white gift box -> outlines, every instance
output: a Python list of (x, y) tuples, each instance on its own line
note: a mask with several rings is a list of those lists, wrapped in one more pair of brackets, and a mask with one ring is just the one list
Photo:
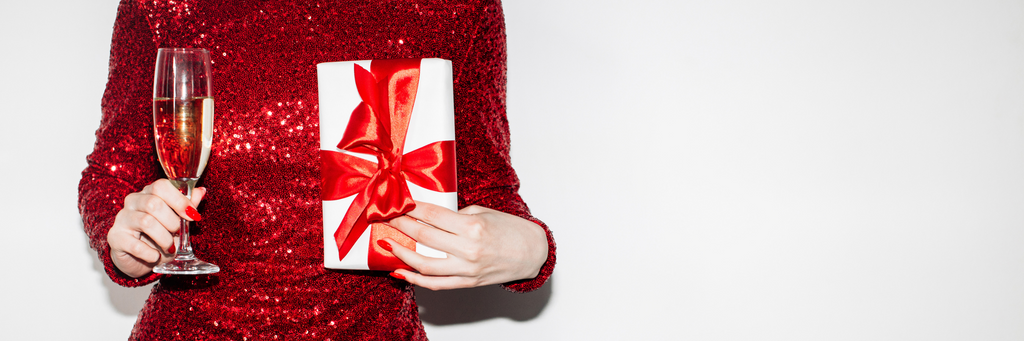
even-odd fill
[[(455, 141), (452, 65), (447, 59), (420, 59), (419, 80), (404, 146), (404, 154), (439, 141)], [(320, 120), (321, 150), (340, 152), (376, 163), (376, 156), (341, 150), (337, 146), (344, 135), (354, 109), (363, 102), (357, 88), (354, 63), (367, 70), (371, 70), (372, 60), (321, 63), (317, 65)], [(336, 200), (323, 200), (324, 267), (335, 269), (369, 270), (368, 257), (372, 247), (370, 238), (371, 228), (367, 227), (344, 258), (339, 258), (339, 247), (334, 236), (357, 194)], [(438, 192), (423, 188), (406, 180), (412, 198), (417, 201), (427, 202), (457, 211), (457, 192)], [(415, 243), (415, 251), (427, 257), (446, 258), (446, 253)]]

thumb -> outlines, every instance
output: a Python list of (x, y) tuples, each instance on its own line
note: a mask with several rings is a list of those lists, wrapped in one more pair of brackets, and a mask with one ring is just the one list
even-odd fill
[(201, 202), (208, 190), (204, 187), (197, 187), (193, 189), (193, 190), (191, 198), (192, 205), (195, 207), (199, 205), (200, 201)]

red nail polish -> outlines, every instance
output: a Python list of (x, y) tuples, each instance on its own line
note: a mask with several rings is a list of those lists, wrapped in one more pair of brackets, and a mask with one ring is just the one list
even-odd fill
[(187, 216), (191, 218), (191, 219), (195, 221), (199, 221), (203, 218), (202, 217), (195, 208), (191, 207), (192, 206), (187, 206), (185, 210)]
[(378, 240), (377, 243), (380, 247), (390, 252), (392, 249), (391, 245), (386, 241), (382, 239), (380, 240)]
[(175, 250), (175, 245), (171, 244), (173, 245), (170, 245), (167, 251), (169, 252), (167, 253), (175, 253), (176, 249)]
[(390, 275), (391, 276), (398, 279), (403, 280), (404, 280), (407, 278), (399, 273), (395, 272), (391, 272)]

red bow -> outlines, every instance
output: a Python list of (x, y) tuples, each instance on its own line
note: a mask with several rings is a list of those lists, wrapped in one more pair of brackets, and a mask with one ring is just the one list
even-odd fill
[(337, 147), (342, 150), (377, 156), (378, 162), (374, 163), (342, 152), (321, 150), (323, 187), (322, 200), (335, 200), (356, 195), (334, 236), (339, 252), (339, 259), (343, 259), (358, 238), (372, 223), (369, 264), (371, 270), (389, 270), (408, 267), (389, 252), (380, 249), (375, 240), (390, 237), (409, 249), (415, 249), (415, 241), (381, 222), (403, 215), (415, 208), (406, 180), (426, 189), (441, 192), (454, 192), (456, 188), (455, 142), (451, 140), (435, 142), (403, 155), (404, 146), (419, 80), (419, 59), (376, 60), (371, 63), (371, 72), (355, 64), (355, 80), (362, 101), (353, 112), (343, 137)]

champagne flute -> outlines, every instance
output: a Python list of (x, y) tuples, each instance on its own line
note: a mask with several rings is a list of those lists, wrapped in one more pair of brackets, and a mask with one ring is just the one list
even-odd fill
[[(159, 160), (168, 179), (189, 199), (197, 181), (201, 176), (209, 157), (212, 140), (214, 110), (212, 92), (211, 61), (209, 53), (206, 49), (180, 48), (160, 48), (157, 54), (154, 84), (154, 127), (156, 148)], [(173, 260), (155, 267), (153, 271), (157, 273), (186, 275), (207, 274), (219, 272), (219, 266), (197, 259), (193, 253), (189, 237), (189, 221), (181, 218), (181, 227), (177, 235), (177, 249)]]

